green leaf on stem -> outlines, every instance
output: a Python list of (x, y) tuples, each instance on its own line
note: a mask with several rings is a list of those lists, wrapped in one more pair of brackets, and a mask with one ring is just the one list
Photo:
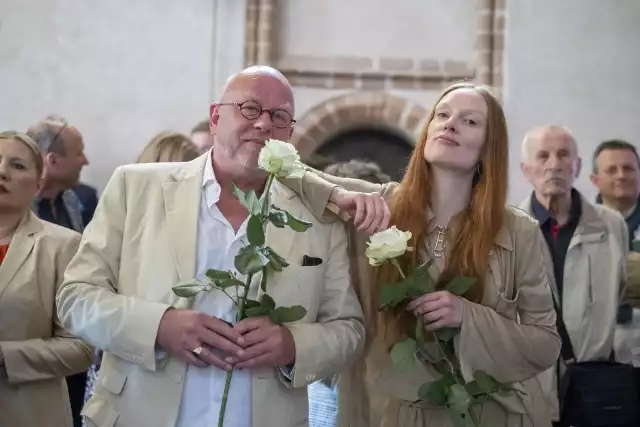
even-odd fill
[(254, 190), (252, 190), (245, 192), (236, 186), (234, 184), (232, 188), (233, 193), (243, 206), (246, 207), (250, 215), (257, 215), (261, 213), (262, 205), (256, 194)]
[(199, 293), (204, 291), (208, 291), (212, 289), (212, 287), (210, 284), (195, 280), (189, 280), (191, 281), (182, 282), (172, 288), (173, 293), (179, 297), (188, 298), (193, 297)]
[(287, 216), (287, 224), (293, 231), (300, 232), (304, 232), (309, 229), (312, 225), (312, 223), (307, 221), (302, 220), (293, 216), (288, 212), (285, 211)]
[(270, 259), (262, 253), (261, 248), (251, 245), (239, 249), (234, 261), (235, 268), (242, 274), (247, 275), (256, 273), (268, 265)]
[(219, 281), (226, 280), (233, 277), (231, 273), (229, 271), (225, 271), (213, 269), (208, 269), (205, 273), (207, 277), (213, 281)]
[(282, 307), (278, 307), (272, 312), (273, 316), (270, 314), (269, 316), (273, 323), (278, 324), (290, 323), (298, 321), (302, 319), (307, 315), (307, 311), (304, 307), (297, 305), (298, 306)]
[(269, 214), (268, 219), (274, 226), (280, 228), (284, 228), (287, 223), (287, 216), (285, 211), (279, 209), (272, 205), (272, 210)]
[(276, 306), (276, 304), (272, 297), (265, 293), (266, 294), (263, 294), (261, 299), (260, 306), (270, 311), (274, 310)]
[(267, 267), (261, 271), (260, 285), (260, 289), (264, 292), (268, 291), (267, 290), (267, 286), (268, 272), (269, 268)]
[(466, 414), (469, 410), (472, 403), (472, 398), (463, 386), (459, 384), (454, 384), (449, 387), (449, 391), (447, 395), (447, 406), (459, 414)]
[(485, 395), (485, 394), (480, 387), (477, 382), (478, 381), (473, 381), (471, 382), (466, 384), (465, 387), (467, 391), (471, 396), (476, 397), (482, 396)]
[(278, 271), (282, 271), (283, 268), (288, 266), (289, 264), (286, 259), (279, 255), (274, 250), (269, 247), (265, 247), (260, 250), (269, 260), (269, 265), (273, 270)]
[(266, 316), (270, 314), (270, 310), (266, 309), (267, 308), (260, 306), (256, 306), (258, 307), (245, 308), (245, 318), (249, 318), (256, 317)]
[(257, 246), (262, 246), (265, 242), (265, 235), (263, 227), (261, 215), (251, 215), (248, 222), (247, 227), (247, 237), (250, 244)]
[(427, 402), (433, 405), (443, 407), (447, 404), (447, 388), (446, 384), (441, 380), (436, 381), (428, 383), (424, 383), (419, 389), (418, 394), (419, 399)]
[(414, 366), (415, 360), (414, 356), (417, 351), (417, 343), (414, 339), (408, 338), (404, 340), (396, 343), (391, 349), (390, 356), (395, 366), (399, 367), (402, 371), (410, 368)]
[(246, 299), (245, 302), (245, 309), (255, 308), (256, 307), (260, 307), (261, 303), (258, 301), (250, 299)]
[(450, 281), (444, 289), (457, 296), (463, 296), (471, 287), (476, 281), (476, 279), (471, 277), (461, 276), (457, 276)]
[(441, 341), (446, 342), (450, 341), (460, 332), (460, 328), (443, 328), (436, 331), (435, 332), (436, 337)]
[(482, 370), (474, 371), (474, 379), (480, 389), (483, 393), (490, 394), (497, 392), (499, 387), (499, 383), (491, 376)]
[(221, 289), (225, 289), (231, 287), (245, 286), (244, 285), (244, 283), (234, 277), (233, 277), (223, 280), (216, 280), (215, 283), (216, 287)]
[(401, 282), (383, 285), (380, 292), (380, 305), (379, 309), (383, 310), (390, 307), (394, 307), (406, 300), (408, 298), (407, 293), (406, 284), (405, 281)]
[(285, 210), (279, 208), (274, 205), (272, 205), (268, 216), (268, 220), (276, 227), (282, 228), (286, 225), (290, 227), (293, 231), (300, 232), (304, 232), (311, 227), (311, 223), (297, 218), (295, 217)]

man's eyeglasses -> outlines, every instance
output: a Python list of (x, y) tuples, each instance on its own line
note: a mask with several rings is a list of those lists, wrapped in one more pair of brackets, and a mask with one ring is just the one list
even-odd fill
[(272, 109), (263, 109), (261, 105), (255, 101), (236, 102), (218, 103), (216, 104), (221, 106), (228, 105), (232, 105), (238, 107), (242, 116), (249, 120), (257, 120), (265, 111), (269, 114), (274, 127), (279, 128), (285, 128), (292, 127), (296, 122), (286, 110), (276, 108)]

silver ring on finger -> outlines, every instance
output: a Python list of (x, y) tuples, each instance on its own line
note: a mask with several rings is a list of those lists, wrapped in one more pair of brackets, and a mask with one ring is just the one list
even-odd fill
[(191, 351), (194, 357), (199, 358), (203, 352), (204, 350), (202, 346), (199, 346), (197, 347)]

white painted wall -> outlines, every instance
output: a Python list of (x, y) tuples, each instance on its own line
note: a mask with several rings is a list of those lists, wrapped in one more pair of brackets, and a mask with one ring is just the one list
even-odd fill
[(508, 21), (505, 54), (506, 79), (505, 101), (510, 129), (511, 144), (510, 199), (514, 202), (524, 198), (532, 190), (522, 177), (519, 170), (520, 143), (525, 132), (532, 127), (547, 123), (562, 124), (572, 129), (579, 143), (579, 149), (583, 159), (583, 170), (576, 187), (592, 200), (596, 193), (588, 179), (593, 150), (601, 140), (612, 138), (625, 138), (640, 147), (640, 33), (640, 0), (546, 0), (526, 1), (507, 1)]
[(111, 0), (104, 2), (81, 2), (70, 0), (1, 0), (0, 5), (0, 129), (22, 130), (48, 114), (60, 114), (84, 133), (87, 154), (91, 163), (83, 172), (83, 180), (102, 188), (117, 165), (134, 161), (142, 147), (157, 132), (167, 129), (188, 132), (195, 123), (207, 117), (209, 101), (216, 95), (216, 88), (233, 71), (241, 67), (243, 62), (243, 45), (244, 1), (191, 0), (184, 2), (168, 0), (141, 1)]
[(391, 5), (388, 0), (281, 0), (284, 11), (279, 23), (284, 32), (282, 51), (289, 55), (316, 56), (349, 56), (419, 58), (466, 60), (474, 57), (476, 2), (469, 0), (450, 0), (444, 1), (404, 0), (396, 1)]
[[(1, 0), (0, 5), (0, 129), (23, 129), (44, 116), (55, 112), (64, 116), (83, 131), (91, 164), (84, 170), (83, 179), (101, 188), (117, 165), (133, 161), (142, 147), (154, 133), (167, 128), (187, 132), (193, 124), (206, 117), (209, 102), (217, 96), (227, 77), (243, 66), (245, 0), (137, 1), (80, 2), (69, 0)], [(591, 198), (595, 193), (588, 182), (589, 158), (595, 145), (604, 138), (621, 137), (639, 144), (640, 54), (640, 0), (549, 0), (507, 1), (508, 16), (505, 55), (505, 100), (512, 141), (510, 199), (515, 202), (531, 191), (519, 172), (519, 144), (526, 129), (547, 122), (564, 124), (575, 130), (586, 165), (577, 187)], [(402, 0), (389, 9), (387, 0), (282, 0), (289, 8), (280, 18), (280, 25), (290, 36), (281, 52), (293, 55), (365, 55), (468, 60), (472, 58), (475, 2), (464, 0), (434, 2)], [(295, 88), (299, 116), (326, 99), (345, 92)], [(430, 107), (436, 93), (401, 91), (393, 93)]]

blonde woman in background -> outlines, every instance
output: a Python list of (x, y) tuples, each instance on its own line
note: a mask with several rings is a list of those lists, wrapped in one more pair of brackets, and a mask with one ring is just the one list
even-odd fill
[(189, 137), (178, 132), (166, 131), (158, 134), (147, 144), (135, 163), (150, 163), (173, 162), (184, 162), (192, 160), (198, 157), (200, 153)]
[(56, 317), (55, 294), (62, 281), (66, 267), (78, 248), (80, 235), (76, 232), (39, 219), (31, 210), (31, 203), (40, 187), (43, 170), (43, 158), (37, 144), (27, 135), (14, 132), (1, 132), (0, 137), (0, 426), (23, 427), (43, 426), (72, 427), (72, 420), (70, 404), (65, 377), (86, 371), (92, 360), (90, 347), (64, 330)]

